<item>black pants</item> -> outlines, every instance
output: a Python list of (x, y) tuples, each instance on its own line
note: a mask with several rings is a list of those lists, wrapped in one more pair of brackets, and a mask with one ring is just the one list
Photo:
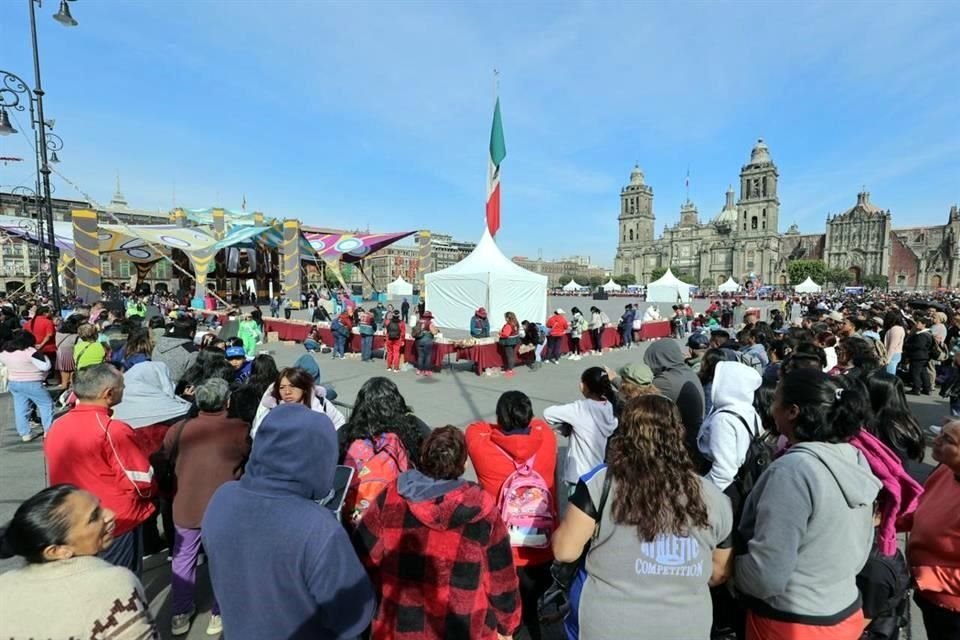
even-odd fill
[(960, 637), (960, 613), (940, 607), (925, 599), (920, 592), (915, 592), (914, 599), (921, 611), (928, 640), (955, 640)]
[(580, 348), (580, 337), (574, 337), (570, 336), (570, 347), (571, 353), (578, 355), (581, 353)]
[(547, 336), (547, 353), (546, 360), (558, 360), (560, 357), (560, 342), (561, 338), (558, 336)]
[(291, 319), (291, 315), (292, 309), (290, 308), (285, 308), (284, 311), (284, 316), (287, 320)]
[(928, 395), (931, 391), (931, 381), (928, 369), (928, 361), (922, 361), (910, 360), (909, 367), (913, 391), (918, 391)]
[(593, 341), (593, 345), (594, 351), (598, 352), (602, 352), (602, 334), (603, 328), (597, 329), (590, 329), (591, 337)]
[(543, 565), (518, 567), (517, 572), (522, 610), (522, 628), (526, 628), (531, 640), (541, 640), (542, 636), (539, 622), (538, 601), (552, 583), (552, 578), (550, 572), (550, 564)]
[(504, 355), (504, 371), (512, 371), (514, 367), (516, 358), (516, 346), (514, 345), (501, 344)]

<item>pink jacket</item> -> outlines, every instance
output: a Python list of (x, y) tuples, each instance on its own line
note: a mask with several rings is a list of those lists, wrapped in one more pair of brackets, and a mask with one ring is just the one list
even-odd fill
[(24, 382), (43, 381), (51, 367), (50, 362), (45, 359), (41, 361), (32, 357), (37, 350), (32, 347), (11, 352), (0, 351), (0, 363), (6, 365), (9, 382)]
[(879, 552), (886, 556), (893, 555), (897, 549), (895, 524), (899, 517), (913, 513), (916, 509), (923, 491), (923, 487), (907, 475), (900, 460), (892, 450), (868, 431), (861, 429), (859, 433), (850, 440), (850, 444), (860, 450), (869, 464), (874, 475), (883, 485), (878, 498), (881, 521), (877, 531), (877, 544)]

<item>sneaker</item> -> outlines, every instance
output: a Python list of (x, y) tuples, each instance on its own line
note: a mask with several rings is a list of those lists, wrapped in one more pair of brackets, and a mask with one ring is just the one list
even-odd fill
[(206, 630), (206, 634), (212, 636), (221, 634), (223, 630), (222, 617), (217, 614), (211, 614)]
[(27, 443), (31, 442), (41, 436), (40, 432), (35, 431), (31, 431), (28, 435), (21, 436), (21, 440), (23, 443)]
[(514, 375), (514, 371), (510, 370), (508, 371), (503, 372), (503, 376), (506, 377), (513, 377)]
[(424, 375), (428, 377), (432, 377), (433, 373), (433, 371), (432, 370), (428, 370), (424, 372)]
[(189, 631), (195, 610), (191, 609), (189, 612), (182, 614), (176, 614), (172, 616), (171, 627), (171, 634), (175, 636), (184, 635)]
[(417, 376), (420, 376), (424, 375), (424, 372), (417, 370), (416, 373)]

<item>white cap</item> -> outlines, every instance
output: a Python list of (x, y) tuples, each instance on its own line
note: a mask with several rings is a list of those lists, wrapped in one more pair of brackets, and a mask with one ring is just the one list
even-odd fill
[(565, 314), (565, 311), (561, 308), (557, 308), (555, 311), (556, 314)]

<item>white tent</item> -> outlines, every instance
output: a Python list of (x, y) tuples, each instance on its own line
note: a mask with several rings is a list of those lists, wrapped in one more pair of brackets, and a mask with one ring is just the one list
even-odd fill
[(822, 291), (822, 287), (816, 283), (809, 277), (805, 281), (800, 284), (795, 286), (794, 290), (799, 293), (818, 293)]
[(646, 301), (650, 302), (676, 304), (678, 300), (685, 303), (689, 301), (690, 297), (689, 292), (692, 285), (683, 282), (674, 276), (669, 268), (666, 273), (659, 279), (647, 285)]
[(601, 286), (606, 292), (613, 291), (621, 291), (622, 287), (616, 283), (610, 278), (607, 283)]
[(426, 309), (431, 311), (439, 327), (468, 330), (471, 318), (478, 307), (484, 307), (488, 312), (491, 324), (499, 327), (506, 312), (513, 311), (520, 321), (525, 320), (545, 322), (547, 310), (547, 277), (524, 269), (504, 256), (486, 229), (474, 250), (461, 261), (447, 268), (425, 276)]
[(573, 279), (565, 285), (563, 285), (562, 290), (565, 291), (579, 291), (585, 288), (584, 286), (579, 284)]
[(402, 276), (398, 276), (396, 280), (387, 285), (387, 294), (390, 296), (411, 296), (413, 293), (413, 288), (412, 284), (404, 280)]
[(718, 290), (723, 293), (732, 293), (736, 292), (740, 290), (740, 285), (730, 277), (725, 282), (718, 286)]

